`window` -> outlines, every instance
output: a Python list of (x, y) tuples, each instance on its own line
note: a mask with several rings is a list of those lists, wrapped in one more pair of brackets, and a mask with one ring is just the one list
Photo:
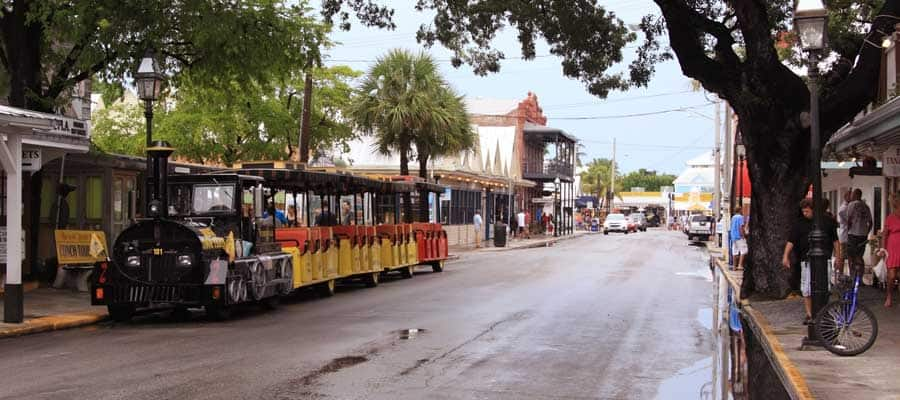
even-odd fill
[(196, 185), (193, 190), (192, 209), (192, 214), (199, 214), (213, 212), (234, 211), (233, 207), (234, 199), (234, 186), (230, 185)]
[(86, 178), (85, 184), (86, 192), (85, 190), (86, 195), (85, 199), (86, 203), (85, 214), (85, 219), (96, 220), (103, 219), (103, 197), (104, 199), (103, 181), (102, 177), (92, 176)]
[[(58, 178), (51, 176), (44, 176), (41, 191), (41, 198), (40, 219), (48, 221), (53, 221), (56, 217), (57, 192)], [(78, 196), (79, 190), (77, 177), (64, 177), (64, 183), (76, 188), (66, 196), (66, 201), (69, 207), (70, 221), (77, 221), (78, 209)]]

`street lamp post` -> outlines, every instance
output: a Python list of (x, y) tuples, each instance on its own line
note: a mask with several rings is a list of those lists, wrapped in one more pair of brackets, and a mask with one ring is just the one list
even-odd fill
[[(794, 26), (797, 31), (802, 49), (808, 53), (810, 104), (810, 174), (812, 174), (814, 215), (812, 231), (809, 236), (810, 248), (808, 255), (810, 264), (811, 280), (812, 313), (815, 317), (828, 300), (825, 245), (826, 237), (823, 227), (822, 193), (820, 167), (821, 161), (821, 139), (817, 81), (819, 77), (818, 64), (820, 55), (826, 44), (827, 13), (820, 0), (801, 0), (796, 7), (794, 18)], [(810, 324), (804, 345), (821, 345), (817, 337), (814, 324)]]
[(738, 173), (736, 178), (738, 183), (738, 206), (741, 207), (743, 206), (744, 191), (743, 184), (743, 179), (745, 164), (744, 164), (746, 152), (745, 147), (742, 142), (737, 145), (738, 163)]
[[(135, 84), (138, 93), (138, 97), (145, 102), (146, 136), (146, 149), (153, 147), (152, 140), (152, 130), (153, 104), (159, 97), (163, 80), (163, 76), (156, 61), (152, 50), (147, 50), (139, 65), (138, 69), (134, 75)], [(152, 162), (150, 154), (148, 150), (146, 160), (145, 183), (145, 188), (144, 193), (145, 199), (150, 199), (155, 198), (155, 194), (151, 193), (154, 189), (149, 183), (151, 178)], [(149, 209), (145, 209), (145, 215), (149, 215)], [(149, 207), (149, 201), (145, 201), (146, 206)]]

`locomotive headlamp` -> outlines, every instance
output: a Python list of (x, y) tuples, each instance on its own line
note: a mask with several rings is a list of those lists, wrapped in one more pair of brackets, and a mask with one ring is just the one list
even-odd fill
[(161, 212), (161, 204), (162, 203), (157, 200), (153, 200), (149, 205), (149, 212), (150, 216), (155, 217), (159, 216)]
[(183, 267), (187, 267), (192, 265), (192, 257), (189, 255), (181, 255), (177, 257), (177, 265)]
[(129, 267), (136, 267), (140, 266), (140, 260), (139, 256), (129, 256), (126, 261), (126, 265)]

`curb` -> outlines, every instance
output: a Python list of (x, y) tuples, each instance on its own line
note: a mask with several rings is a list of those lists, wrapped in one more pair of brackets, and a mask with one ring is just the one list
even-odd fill
[(32, 319), (25, 322), (14, 327), (0, 330), (0, 338), (5, 338), (33, 334), (43, 332), (66, 329), (94, 324), (108, 319), (108, 314), (104, 311), (90, 311), (86, 312), (73, 313), (50, 316)]
[[(805, 379), (796, 366), (785, 353), (781, 344), (773, 332), (774, 330), (764, 315), (752, 307), (748, 300), (744, 299), (739, 301), (742, 314), (746, 316), (750, 323), (750, 328), (758, 338), (777, 375), (791, 398), (795, 400), (811, 400), (815, 398), (812, 394)], [(740, 287), (730, 274), (725, 260), (715, 257), (715, 264), (730, 286), (734, 289), (736, 298), (740, 300)]]
[(584, 236), (585, 234), (576, 235), (572, 235), (562, 236), (540, 242), (519, 246), (514, 247), (508, 246), (501, 248), (491, 248), (497, 250), (489, 250), (495, 252), (501, 252), (535, 248), (546, 247), (554, 244), (561, 241), (569, 240)]
[(760, 341), (765, 352), (772, 363), (775, 371), (784, 385), (790, 397), (796, 400), (811, 400), (815, 398), (812, 394), (803, 376), (795, 365), (785, 353), (781, 344), (773, 332), (773, 328), (762, 314), (754, 309), (751, 305), (748, 304), (741, 307), (743, 315), (746, 315), (751, 322), (751, 328), (757, 336), (765, 339)]

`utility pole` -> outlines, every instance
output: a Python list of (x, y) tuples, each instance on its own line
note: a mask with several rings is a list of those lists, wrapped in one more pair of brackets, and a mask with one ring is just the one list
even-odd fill
[(610, 175), (611, 177), (610, 182), (610, 186), (608, 190), (608, 195), (607, 212), (608, 214), (612, 212), (612, 205), (615, 196), (614, 191), (615, 186), (616, 154), (616, 140), (617, 139), (613, 138), (613, 147), (612, 160), (610, 168)]
[(715, 114), (714, 145), (713, 158), (714, 156), (714, 181), (713, 210), (714, 223), (718, 223), (720, 218), (721, 204), (721, 166), (720, 147), (721, 125), (720, 114), (722, 101), (717, 99), (715, 108), (716, 110)]
[(307, 66), (304, 89), (303, 104), (301, 119), (301, 129), (298, 143), (299, 147), (299, 161), (302, 163), (308, 163), (309, 159), (309, 141), (311, 130), (310, 125), (311, 102), (313, 81), (312, 76), (313, 73), (311, 61)]

